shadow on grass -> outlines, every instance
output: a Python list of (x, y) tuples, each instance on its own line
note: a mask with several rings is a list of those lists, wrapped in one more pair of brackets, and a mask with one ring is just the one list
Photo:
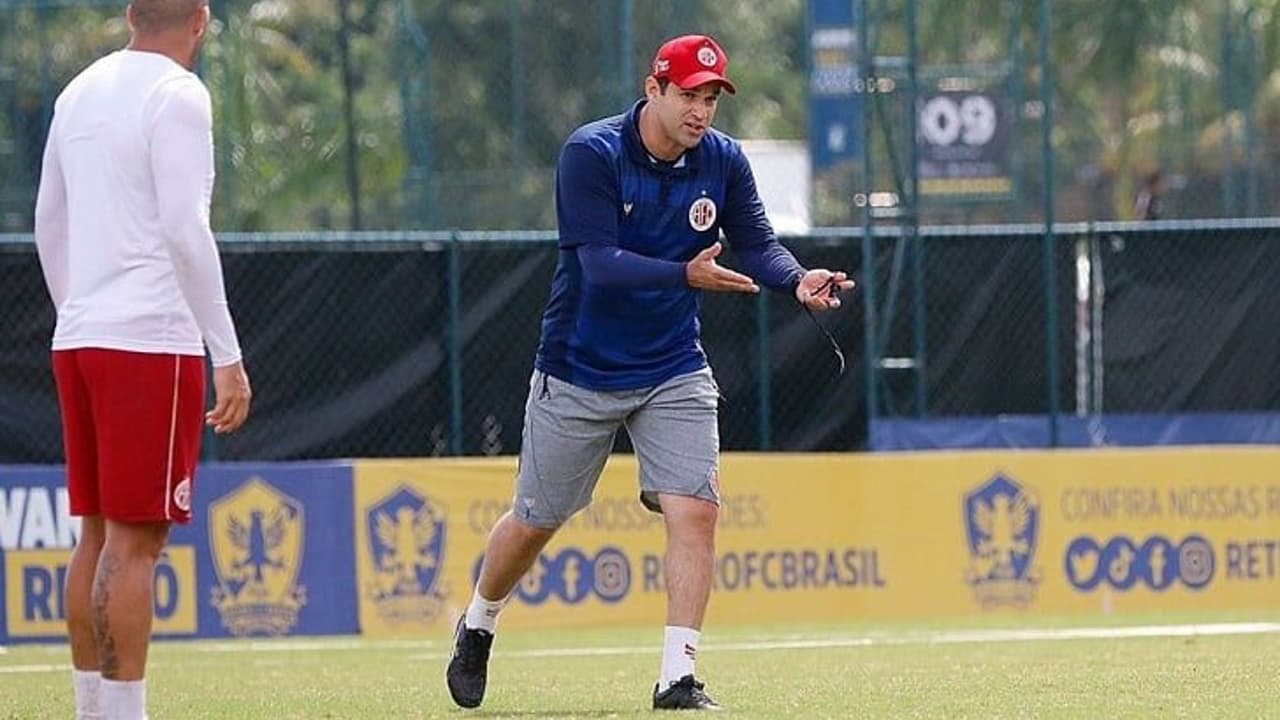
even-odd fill
[(466, 717), (499, 719), (504, 718), (562, 718), (569, 717), (592, 718), (626, 717), (633, 716), (641, 712), (639, 708), (629, 707), (627, 708), (599, 709), (529, 710), (518, 710), (466, 713)]

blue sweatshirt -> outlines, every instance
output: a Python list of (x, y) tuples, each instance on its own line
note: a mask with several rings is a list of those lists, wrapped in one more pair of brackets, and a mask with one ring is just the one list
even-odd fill
[(700, 343), (699, 291), (687, 285), (684, 264), (716, 241), (721, 230), (749, 276), (765, 287), (790, 292), (804, 271), (792, 254), (778, 242), (759, 199), (752, 172), (738, 142), (711, 128), (697, 145), (672, 164), (653, 159), (643, 147), (637, 126), (642, 99), (626, 113), (584, 125), (570, 135), (560, 153), (556, 179), (556, 205), (559, 230), (559, 255), (534, 366), (543, 372), (580, 387), (609, 391), (648, 388), (707, 365)]

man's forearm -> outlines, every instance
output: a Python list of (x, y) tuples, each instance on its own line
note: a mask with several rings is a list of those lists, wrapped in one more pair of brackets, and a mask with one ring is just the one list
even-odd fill
[(611, 287), (635, 289), (667, 289), (687, 286), (684, 263), (645, 256), (616, 247), (596, 244), (578, 246), (577, 251), (586, 280), (593, 284)]
[(787, 248), (774, 240), (744, 249), (735, 249), (735, 253), (741, 260), (745, 273), (762, 285), (778, 291), (792, 291), (805, 270)]

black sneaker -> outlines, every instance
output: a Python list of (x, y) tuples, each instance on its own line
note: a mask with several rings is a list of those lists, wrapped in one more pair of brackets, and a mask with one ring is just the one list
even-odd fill
[(693, 675), (686, 675), (663, 691), (659, 692), (659, 688), (655, 685), (653, 700), (653, 710), (718, 710), (722, 707), (704, 693), (704, 683), (697, 681)]
[(485, 693), (487, 678), (487, 665), (494, 636), (490, 632), (479, 629), (469, 629), (464, 626), (465, 617), (460, 617), (456, 627), (454, 648), (447, 670), (447, 685), (454, 702), (464, 708), (474, 708), (480, 706)]

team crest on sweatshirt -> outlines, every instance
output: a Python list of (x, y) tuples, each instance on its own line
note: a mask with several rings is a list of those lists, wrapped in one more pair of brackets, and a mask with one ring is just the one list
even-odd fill
[(709, 229), (714, 225), (717, 215), (717, 206), (711, 198), (703, 196), (699, 198), (692, 203), (689, 210), (689, 223), (696, 232), (703, 232)]

